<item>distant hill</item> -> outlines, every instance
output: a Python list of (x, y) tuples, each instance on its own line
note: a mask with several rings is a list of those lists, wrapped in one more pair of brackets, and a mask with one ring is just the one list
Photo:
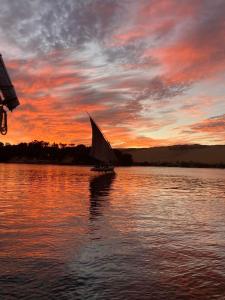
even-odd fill
[(130, 148), (123, 151), (132, 155), (133, 160), (135, 164), (148, 165), (157, 165), (180, 166), (187, 166), (205, 167), (203, 166), (212, 167), (225, 167), (225, 145), (214, 145), (210, 146), (206, 145), (192, 144), (194, 145), (179, 145), (163, 147), (141, 148)]

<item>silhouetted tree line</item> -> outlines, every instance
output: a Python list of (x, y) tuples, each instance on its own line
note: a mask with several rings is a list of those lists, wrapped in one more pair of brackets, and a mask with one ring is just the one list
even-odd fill
[[(61, 143), (57, 144), (55, 143), (51, 144), (47, 142), (35, 140), (29, 143), (21, 143), (16, 145), (12, 145), (8, 143), (4, 144), (0, 142), (0, 162), (9, 162), (46, 163), (61, 163), (65, 164), (88, 165), (96, 164), (96, 160), (89, 155), (90, 151), (90, 147), (81, 144), (79, 145), (69, 144), (69, 145)], [(129, 166), (133, 164), (132, 156), (131, 154), (123, 153), (119, 150), (114, 150), (117, 160), (116, 165), (125, 166)]]

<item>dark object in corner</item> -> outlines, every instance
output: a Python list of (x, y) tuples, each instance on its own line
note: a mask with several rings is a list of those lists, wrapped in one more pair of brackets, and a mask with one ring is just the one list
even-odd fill
[(7, 132), (7, 113), (3, 106), (5, 106), (11, 111), (12, 111), (20, 104), (14, 88), (8, 73), (1, 54), (0, 55), (0, 93), (1, 91), (0, 98), (0, 130), (1, 134), (5, 135)]

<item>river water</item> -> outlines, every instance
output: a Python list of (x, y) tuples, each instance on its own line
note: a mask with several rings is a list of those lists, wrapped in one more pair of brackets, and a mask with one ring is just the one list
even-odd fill
[(118, 168), (115, 175), (106, 175), (98, 176), (89, 171), (89, 167), (12, 164), (0, 164), (1, 197), (0, 202), (0, 299), (112, 299), (166, 299), (225, 299), (225, 170), (209, 169), (161, 168), (147, 167)]

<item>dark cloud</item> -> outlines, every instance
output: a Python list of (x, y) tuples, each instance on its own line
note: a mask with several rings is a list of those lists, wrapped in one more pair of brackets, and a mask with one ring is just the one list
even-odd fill
[(130, 43), (126, 45), (120, 46), (113, 46), (104, 49), (104, 53), (106, 54), (108, 62), (110, 63), (125, 64), (130, 64), (130, 63), (138, 65), (142, 65), (146, 63), (147, 62), (149, 66), (153, 65), (154, 67), (156, 63), (153, 58), (149, 59), (150, 58), (143, 58), (142, 56), (143, 52), (146, 48), (146, 44), (144, 42), (140, 42), (138, 43)]
[(117, 25), (118, 27), (117, 10), (120, 14), (123, 8), (120, 1), (114, 0), (90, 0), (67, 0), (63, 1), (59, 0), (32, 0), (34, 1), (24, 0), (19, 1), (15, 0), (2, 0), (1, 5), (0, 18), (1, 30), (10, 42), (17, 45), (22, 49), (26, 51), (48, 51), (54, 49), (58, 49), (72, 47), (76, 49), (82, 47), (90, 41), (95, 40), (102, 42), (106, 36), (108, 36)]
[(187, 86), (180, 83), (174, 83), (166, 82), (166, 80), (157, 76), (148, 82), (148, 86), (142, 90), (137, 98), (138, 99), (151, 99), (160, 100), (168, 98), (172, 98), (183, 93), (187, 87)]

